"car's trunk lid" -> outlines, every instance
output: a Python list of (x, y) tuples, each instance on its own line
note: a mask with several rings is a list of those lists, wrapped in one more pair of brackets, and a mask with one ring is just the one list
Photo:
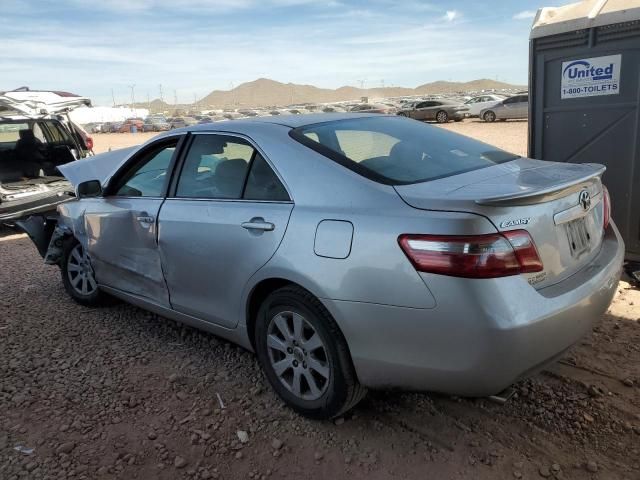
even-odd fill
[(36, 118), (48, 115), (65, 113), (82, 106), (91, 107), (91, 99), (67, 92), (53, 91), (33, 91), (26, 89), (20, 89), (14, 91), (4, 92), (0, 92), (0, 113), (5, 112), (16, 112), (25, 115), (30, 118)]
[[(397, 192), (407, 204), (417, 209), (473, 212), (487, 217), (495, 226), (498, 231), (525, 229), (531, 234), (544, 265), (544, 271), (527, 275), (529, 282), (538, 289), (560, 282), (585, 266), (599, 251), (603, 235), (603, 190), (600, 178), (605, 169), (603, 165), (554, 163), (521, 158), (510, 162), (432, 181), (395, 187)], [(429, 233), (448, 233), (444, 232), (424, 232)]]

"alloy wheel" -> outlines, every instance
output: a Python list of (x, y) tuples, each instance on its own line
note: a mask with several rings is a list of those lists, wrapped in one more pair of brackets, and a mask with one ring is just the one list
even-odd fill
[(316, 400), (322, 396), (328, 388), (331, 371), (326, 347), (316, 329), (300, 314), (290, 311), (283, 311), (274, 316), (271, 320), (267, 330), (267, 347), (269, 359), (274, 372), (285, 388), (301, 399), (308, 400)]
[(77, 244), (71, 251), (67, 260), (67, 273), (69, 281), (73, 289), (79, 294), (84, 296), (88, 296), (95, 292), (97, 288), (97, 284), (94, 277), (94, 273), (87, 254), (81, 244)]
[(441, 111), (437, 113), (436, 120), (440, 123), (444, 123), (448, 121), (448, 116), (446, 112), (442, 111)]

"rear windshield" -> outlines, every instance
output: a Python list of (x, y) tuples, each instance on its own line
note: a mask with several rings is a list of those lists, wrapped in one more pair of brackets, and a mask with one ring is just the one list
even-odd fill
[(416, 183), (443, 178), (513, 160), (518, 156), (458, 134), (414, 120), (399, 117), (385, 116), (340, 120), (300, 127), (292, 130), (291, 136), (300, 142), (361, 175), (381, 183), (396, 185)]

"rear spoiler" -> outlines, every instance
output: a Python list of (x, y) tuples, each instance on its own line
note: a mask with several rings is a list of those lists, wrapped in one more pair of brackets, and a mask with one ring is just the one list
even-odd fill
[[(498, 206), (529, 205), (553, 200), (566, 195), (572, 191), (577, 191), (584, 188), (584, 183), (591, 182), (596, 178), (601, 177), (606, 170), (606, 166), (599, 164), (584, 164), (582, 165), (592, 167), (592, 171), (576, 177), (562, 181), (556, 184), (537, 189), (533, 188), (519, 192), (513, 193), (481, 199), (474, 201), (479, 205)], [(537, 169), (528, 170), (528, 172), (534, 171)]]

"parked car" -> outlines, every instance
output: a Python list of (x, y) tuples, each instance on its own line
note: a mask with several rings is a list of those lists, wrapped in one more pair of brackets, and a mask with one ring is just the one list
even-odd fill
[(203, 116), (198, 122), (198, 124), (204, 124), (213, 123), (214, 119), (213, 121), (212, 117), (207, 116)]
[(83, 125), (83, 128), (88, 131), (92, 133), (101, 133), (102, 131), (103, 122), (93, 122)]
[(321, 111), (324, 113), (341, 113), (347, 111), (343, 107), (336, 105), (330, 105), (322, 108)]
[(101, 131), (103, 133), (118, 133), (123, 123), (124, 122), (106, 122), (102, 124)]
[(477, 397), (494, 394), (551, 362), (590, 331), (608, 307), (616, 291), (624, 257), (624, 244), (610, 217), (609, 197), (601, 182), (603, 165), (555, 163), (523, 158), (456, 133), (397, 116), (346, 113), (266, 117), (207, 125), (161, 134), (142, 146), (61, 167), (76, 189), (78, 199), (61, 205), (56, 225), (40, 220), (20, 223), (43, 252), (47, 263), (60, 265), (63, 285), (71, 297), (83, 305), (97, 306), (110, 294), (167, 317), (213, 332), (257, 353), (258, 361), (276, 393), (294, 410), (314, 418), (336, 417), (356, 405), (368, 388), (403, 388)]
[(137, 118), (129, 118), (120, 124), (120, 128), (118, 130), (119, 133), (128, 133), (132, 131), (134, 126), (136, 131), (143, 131), (144, 124), (144, 120)]
[(446, 100), (427, 100), (403, 106), (398, 115), (411, 118), (416, 120), (427, 121), (434, 120), (439, 123), (446, 123), (451, 120), (458, 121), (462, 121), (469, 108), (462, 104)]
[(163, 116), (150, 116), (146, 118), (142, 127), (142, 131), (147, 132), (157, 132), (170, 130), (170, 125)]
[(392, 109), (390, 106), (382, 104), (372, 104), (366, 103), (362, 104), (356, 105), (350, 108), (348, 112), (367, 113), (375, 113), (386, 114), (395, 113), (395, 109)]
[(478, 117), (483, 109), (491, 107), (504, 100), (506, 97), (493, 94), (487, 94), (474, 97), (463, 103), (468, 109), (467, 116), (474, 117)]
[(184, 118), (182, 117), (175, 117), (170, 120), (170, 129), (182, 128), (187, 126), (187, 124)]
[(505, 99), (493, 106), (481, 110), (480, 117), (487, 122), (493, 122), (497, 119), (503, 121), (510, 119), (524, 119), (528, 118), (528, 94), (516, 95)]
[(57, 205), (71, 199), (72, 185), (59, 173), (60, 166), (92, 154), (93, 140), (84, 129), (70, 120), (67, 113), (80, 106), (90, 106), (92, 102), (87, 98), (65, 92), (21, 90), (0, 93), (0, 223), (6, 223), (34, 213), (54, 211)]

